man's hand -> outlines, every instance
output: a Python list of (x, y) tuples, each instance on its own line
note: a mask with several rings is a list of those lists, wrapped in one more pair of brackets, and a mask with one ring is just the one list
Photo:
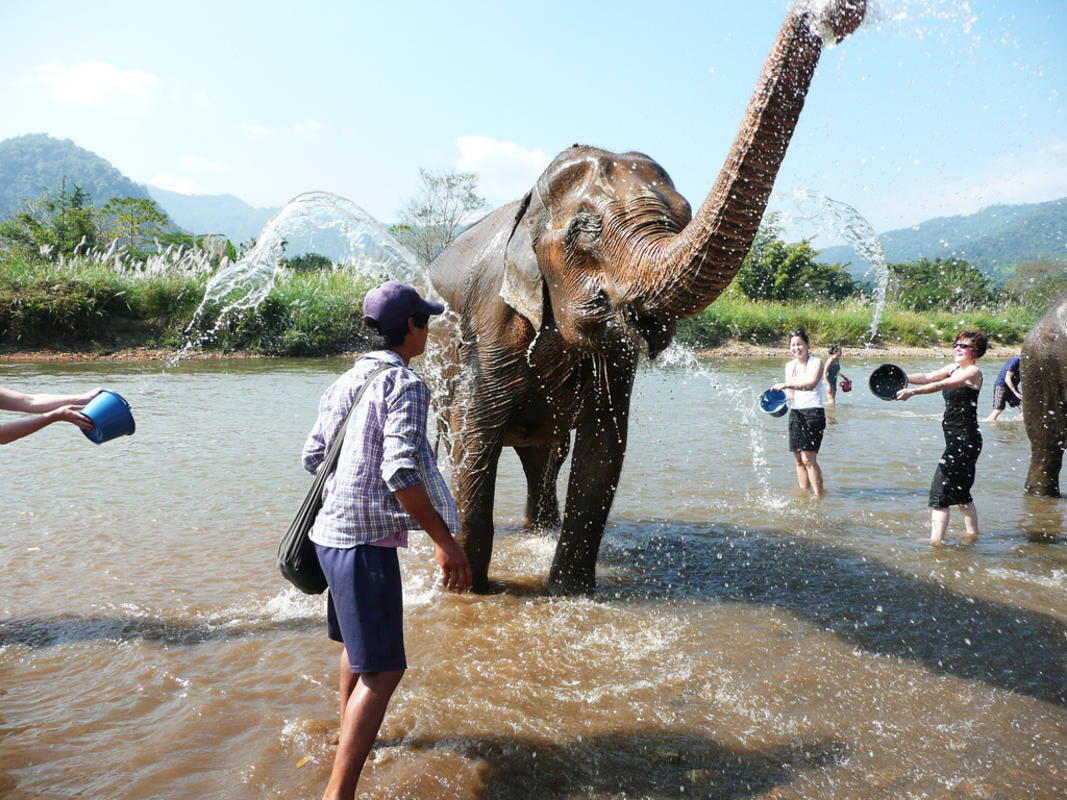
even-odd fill
[(444, 584), (450, 591), (463, 592), (469, 590), (472, 582), (472, 575), (466, 554), (452, 536), (445, 523), (433, 506), (423, 484), (419, 483), (393, 493), (400, 504), (430, 536), (435, 546), (435, 556), (442, 571)]
[(442, 572), (442, 576), (445, 587), (451, 591), (460, 592), (465, 592), (470, 589), (472, 581), (471, 569), (465, 552), (450, 535), (449, 538), (440, 543), (434, 542), (436, 558)]

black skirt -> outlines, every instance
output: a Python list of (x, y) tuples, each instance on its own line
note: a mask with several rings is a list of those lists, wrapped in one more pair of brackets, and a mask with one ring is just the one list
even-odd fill
[(975, 480), (976, 466), (983, 444), (981, 433), (976, 429), (963, 435), (945, 432), (946, 446), (935, 472), (931, 485), (928, 505), (932, 508), (947, 508), (951, 506), (967, 504), (973, 501), (971, 490)]
[(824, 408), (808, 408), (806, 409), (791, 409), (789, 419), (789, 438), (790, 452), (797, 452), (804, 451), (819, 452), (826, 424)]

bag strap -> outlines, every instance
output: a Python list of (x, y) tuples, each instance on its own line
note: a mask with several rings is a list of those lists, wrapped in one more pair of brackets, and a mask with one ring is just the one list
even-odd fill
[(356, 395), (343, 423), (333, 441), (327, 455), (319, 469), (318, 473), (324, 478), (334, 471), (336, 467), (349, 422), (355, 410), (358, 406), (365, 391), (376, 376), (388, 369), (398, 367), (394, 364), (383, 363), (370, 373), (363, 383)]

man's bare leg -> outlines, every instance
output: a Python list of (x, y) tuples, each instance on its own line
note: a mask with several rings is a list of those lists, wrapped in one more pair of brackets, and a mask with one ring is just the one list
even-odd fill
[[(400, 670), (352, 675), (348, 665), (347, 655), (343, 653), (341, 664), (341, 691), (343, 707), (341, 715), (341, 732), (331, 776), (322, 800), (353, 800), (359, 778), (367, 757), (376, 738), (392, 695), (399, 684), (405, 671)], [(343, 674), (347, 671), (354, 680), (348, 681)], [(348, 695), (347, 702), (343, 699), (347, 688)]]

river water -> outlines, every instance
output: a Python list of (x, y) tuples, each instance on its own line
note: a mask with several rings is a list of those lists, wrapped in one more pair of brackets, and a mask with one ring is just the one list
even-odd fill
[[(497, 506), (496, 595), (456, 597), (435, 587), (432, 551), (423, 535), (403, 554), (409, 667), (360, 786), (367, 798), (1060, 798), (1067, 783), (1067, 558), (1062, 537), (1065, 503), (1023, 497), (1028, 445), (1017, 410), (988, 425), (975, 494), (983, 534), (974, 546), (957, 545), (963, 522), (954, 512), (946, 549), (929, 548), (926, 491), (941, 448), (939, 397), (885, 404), (865, 390), (865, 376), (882, 361), (847, 359), (842, 369), (857, 385), (831, 412), (821, 457), (828, 495), (821, 503), (798, 497), (784, 419), (760, 414), (754, 398), (780, 374), (781, 360), (726, 359), (639, 373), (626, 466), (603, 546), (594, 598), (553, 599), (542, 592), (553, 549), (552, 537), (523, 530), (521, 470), (512, 453), (502, 463)], [(298, 462), (320, 393), (349, 362), (333, 359), (138, 363), (11, 363), (0, 365), (0, 384), (25, 391), (74, 391), (101, 384), (127, 397), (137, 418), (137, 434), (96, 447), (70, 425), (56, 425), (4, 448), (0, 523), (0, 798), (317, 798), (328, 776), (336, 730), (337, 646), (324, 637), (324, 599), (297, 594), (274, 571), (274, 548), (310, 481)], [(988, 364), (981, 411), (988, 414), (995, 364)], [(949, 362), (902, 361), (909, 372)]]

